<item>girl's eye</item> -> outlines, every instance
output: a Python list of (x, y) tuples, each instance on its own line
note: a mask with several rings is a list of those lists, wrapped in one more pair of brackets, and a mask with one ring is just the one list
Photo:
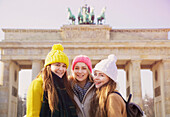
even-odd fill
[(95, 74), (94, 72), (94, 76), (97, 76), (96, 72)]
[(63, 65), (64, 68), (66, 68), (66, 65)]
[(74, 69), (78, 70), (80, 68), (76, 67)]
[(81, 68), (84, 70), (86, 70), (86, 67)]
[(54, 65), (59, 66), (61, 65), (58, 63)]
[(104, 75), (102, 74), (99, 76), (104, 77)]

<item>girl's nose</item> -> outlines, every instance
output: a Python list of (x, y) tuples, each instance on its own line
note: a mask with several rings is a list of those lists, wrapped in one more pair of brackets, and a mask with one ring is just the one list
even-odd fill
[(77, 71), (80, 73), (83, 71), (80, 69)]
[(92, 79), (97, 80), (99, 79), (97, 75), (95, 76), (94, 77), (94, 78)]
[(63, 70), (63, 66), (60, 66), (59, 69), (62, 70)]

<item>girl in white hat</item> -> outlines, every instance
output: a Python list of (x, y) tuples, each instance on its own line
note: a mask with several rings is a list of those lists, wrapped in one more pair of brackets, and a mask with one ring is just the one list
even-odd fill
[(96, 64), (95, 68), (94, 69), (94, 81), (96, 89), (96, 93), (93, 97), (92, 101), (91, 102), (91, 106), (90, 113), (92, 117), (125, 117), (127, 116), (126, 111), (126, 106), (123, 99), (117, 94), (112, 92), (116, 91), (116, 87), (117, 83), (116, 84), (117, 76), (117, 70), (116, 61), (117, 61), (116, 57), (112, 54), (113, 55), (109, 55), (108, 58), (103, 60)]

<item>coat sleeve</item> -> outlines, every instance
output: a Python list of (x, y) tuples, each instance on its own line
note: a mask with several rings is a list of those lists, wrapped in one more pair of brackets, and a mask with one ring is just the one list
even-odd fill
[(42, 103), (43, 95), (43, 89), (42, 84), (43, 86), (43, 82), (42, 80), (37, 78), (36, 80), (35, 78), (34, 82), (33, 80), (29, 87), (27, 94), (27, 117), (39, 117)]
[(126, 110), (125, 102), (123, 100), (119, 95), (115, 93), (111, 93), (108, 97), (106, 104), (107, 116), (108, 117), (127, 117)]

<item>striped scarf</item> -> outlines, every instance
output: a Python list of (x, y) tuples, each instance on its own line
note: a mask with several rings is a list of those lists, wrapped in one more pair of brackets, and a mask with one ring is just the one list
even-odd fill
[(78, 84), (76, 84), (74, 85), (73, 90), (76, 96), (79, 98), (80, 102), (82, 102), (85, 94), (86, 94), (87, 90), (89, 89), (92, 84), (92, 82), (88, 81), (82, 89)]

